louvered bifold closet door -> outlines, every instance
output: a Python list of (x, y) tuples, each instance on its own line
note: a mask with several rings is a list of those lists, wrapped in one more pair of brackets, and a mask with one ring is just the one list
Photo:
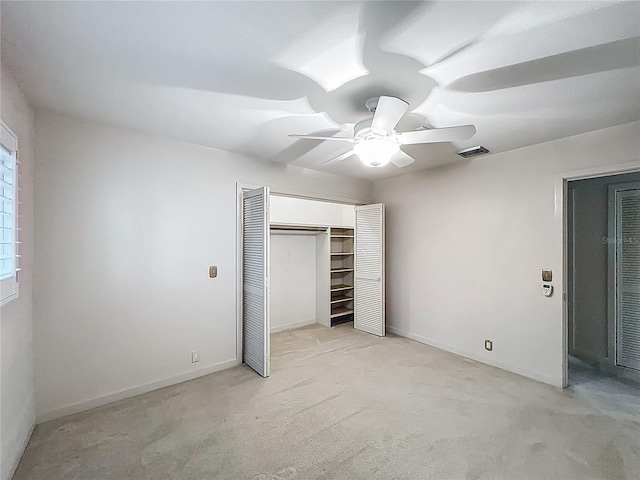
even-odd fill
[(355, 299), (354, 328), (380, 336), (385, 336), (385, 299), (384, 276), (384, 204), (375, 204), (356, 207), (355, 252), (355, 281), (354, 292)]
[(269, 298), (269, 212), (269, 190), (267, 186), (243, 193), (243, 220), (242, 224), (243, 270), (243, 361), (263, 377), (269, 376), (270, 339)]
[(617, 296), (616, 300), (617, 336), (616, 361), (618, 365), (640, 370), (640, 190), (635, 189), (617, 192), (616, 205), (616, 266)]

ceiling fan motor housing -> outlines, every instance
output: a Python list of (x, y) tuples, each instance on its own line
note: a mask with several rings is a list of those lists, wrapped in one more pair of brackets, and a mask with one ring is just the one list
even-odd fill
[(354, 139), (358, 142), (373, 138), (381, 138), (390, 137), (394, 132), (375, 131), (371, 128), (373, 117), (368, 117), (364, 119), (357, 122), (354, 127)]

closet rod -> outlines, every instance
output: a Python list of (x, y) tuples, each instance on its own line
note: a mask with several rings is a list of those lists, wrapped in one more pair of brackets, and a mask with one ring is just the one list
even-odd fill
[(271, 225), (269, 230), (276, 231), (280, 231), (303, 232), (314, 232), (312, 233), (327, 232), (327, 227), (302, 226), (278, 225)]

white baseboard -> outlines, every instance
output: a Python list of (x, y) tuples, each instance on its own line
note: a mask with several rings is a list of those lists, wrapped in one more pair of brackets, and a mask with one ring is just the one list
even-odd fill
[(35, 429), (36, 424), (34, 422), (27, 431), (20, 444), (20, 448), (16, 452), (15, 458), (13, 459), (10, 467), (8, 470), (8, 475), (1, 480), (10, 480), (13, 476), (26, 449)]
[(159, 380), (146, 384), (130, 388), (109, 394), (48, 411), (36, 414), (36, 423), (39, 424), (48, 421), (77, 413), (135, 396), (150, 392), (165, 387), (181, 383), (229, 368), (243, 363), (236, 358), (186, 373)]
[(275, 333), (287, 330), (298, 328), (316, 323), (316, 319), (310, 319), (312, 320), (307, 320), (302, 322), (298, 322), (274, 327), (271, 328), (271, 333)]
[(492, 366), (547, 384), (557, 387), (562, 388), (562, 380), (558, 381), (550, 376), (536, 372), (513, 365), (487, 358), (432, 339), (416, 334), (405, 331), (389, 325), (385, 328), (393, 334), (411, 339), (416, 341), (472, 360)]

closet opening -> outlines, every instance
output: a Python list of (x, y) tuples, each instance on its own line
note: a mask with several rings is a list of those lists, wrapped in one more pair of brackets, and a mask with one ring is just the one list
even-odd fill
[(380, 336), (385, 336), (384, 293), (384, 206), (380, 204), (359, 206), (335, 202), (270, 194), (268, 187), (245, 187), (238, 185), (238, 358), (264, 377), (270, 376), (271, 335), (305, 327), (310, 331), (316, 326), (313, 334), (322, 335), (321, 329), (334, 327), (349, 328), (349, 324), (358, 330)]

